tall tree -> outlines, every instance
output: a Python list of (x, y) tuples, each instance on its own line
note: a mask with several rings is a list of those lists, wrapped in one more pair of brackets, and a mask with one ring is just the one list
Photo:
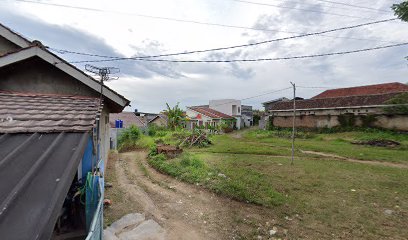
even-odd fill
[(396, 16), (403, 21), (404, 21), (408, 22), (408, 1), (405, 1), (398, 4), (393, 4), (391, 8), (393, 9)]
[(178, 103), (172, 108), (170, 107), (168, 103), (166, 103), (167, 109), (164, 111), (168, 118), (168, 124), (169, 128), (173, 129), (174, 131), (177, 127), (181, 126), (185, 119), (184, 120), (184, 115), (183, 111), (179, 108), (179, 103)]

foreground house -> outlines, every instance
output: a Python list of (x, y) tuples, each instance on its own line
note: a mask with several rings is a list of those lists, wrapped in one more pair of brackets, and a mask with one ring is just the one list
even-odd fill
[(218, 126), (221, 122), (225, 121), (226, 122), (230, 122), (232, 125), (235, 121), (235, 118), (231, 116), (215, 110), (204, 106), (200, 106), (198, 107), (187, 107), (186, 110), (187, 121), (186, 126), (187, 129), (193, 129), (197, 127), (202, 127), (207, 128), (210, 126), (214, 127)]
[(67, 236), (81, 238), (102, 239), (103, 216), (104, 163), (107, 159), (109, 147), (109, 113), (119, 113), (130, 103), (127, 99), (103, 85), (103, 96), (101, 102), (100, 93), (100, 83), (72, 65), (50, 52), (38, 41), (31, 42), (0, 24), (0, 198), (0, 235), (2, 239), (14, 240), (21, 239), (63, 239)]
[[(400, 83), (387, 83), (372, 85), (328, 90), (321, 93), (310, 99), (296, 101), (296, 126), (310, 128), (321, 128), (325, 127), (329, 128), (339, 126), (356, 126), (375, 127), (399, 130), (408, 131), (408, 114), (387, 111), (390, 107), (395, 105), (390, 105), (389, 101), (399, 96), (404, 93), (408, 93), (408, 85)], [(292, 127), (293, 105), (293, 101), (285, 99), (264, 103), (268, 120), (273, 126), (282, 127)]]

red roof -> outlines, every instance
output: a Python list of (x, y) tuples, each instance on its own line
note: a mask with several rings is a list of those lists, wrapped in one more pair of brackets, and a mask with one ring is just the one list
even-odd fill
[[(313, 109), (326, 108), (349, 107), (370, 106), (377, 105), (381, 105), (386, 104), (387, 101), (400, 94), (401, 93), (388, 93), (386, 94), (371, 95), (359, 96), (353, 96), (333, 98), (326, 98), (312, 99), (302, 100), (296, 101), (296, 109)], [(279, 101), (281, 102), (276, 102), (271, 105), (270, 111), (281, 110), (293, 110), (293, 101)]]
[(232, 116), (228, 115), (210, 108), (206, 107), (190, 107), (190, 109), (208, 117), (212, 118), (223, 119), (234, 119)]
[(402, 92), (408, 92), (408, 85), (396, 82), (392, 83), (389, 83), (372, 85), (362, 86), (357, 87), (343, 88), (327, 90), (313, 97), (312, 99), (331, 98), (341, 97), (356, 96), (369, 95), (382, 94)]

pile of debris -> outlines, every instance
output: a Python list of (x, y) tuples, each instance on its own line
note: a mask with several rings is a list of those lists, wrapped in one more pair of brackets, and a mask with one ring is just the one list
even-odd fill
[(205, 132), (194, 132), (191, 135), (186, 137), (180, 144), (180, 146), (192, 147), (193, 146), (204, 147), (209, 145), (212, 144), (207, 135)]
[(378, 140), (360, 141), (355, 141), (351, 143), (353, 144), (362, 145), (366, 145), (382, 147), (395, 147), (400, 145), (400, 143), (396, 141), (383, 139), (376, 139)]
[(179, 147), (177, 146), (173, 146), (165, 144), (160, 144), (158, 145), (157, 146), (157, 153), (159, 154), (163, 153), (165, 155), (169, 158), (174, 158), (176, 157), (184, 151)]

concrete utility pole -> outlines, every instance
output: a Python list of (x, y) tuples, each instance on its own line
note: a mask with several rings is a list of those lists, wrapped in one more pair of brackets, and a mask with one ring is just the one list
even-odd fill
[(293, 122), (292, 139), (292, 150), (291, 165), (295, 164), (294, 163), (294, 151), (295, 133), (296, 129), (295, 129), (296, 111), (296, 87), (295, 83), (290, 82), (293, 87)]

